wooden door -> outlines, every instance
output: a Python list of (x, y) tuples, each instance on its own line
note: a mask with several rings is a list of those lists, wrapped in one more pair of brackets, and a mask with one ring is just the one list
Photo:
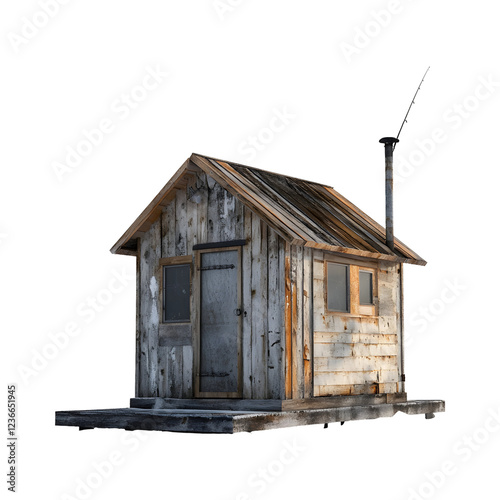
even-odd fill
[(200, 251), (198, 258), (199, 282), (199, 299), (200, 315), (198, 353), (198, 364), (196, 386), (196, 397), (242, 397), (241, 368), (241, 274), (240, 267), (241, 255), (240, 248), (231, 248), (221, 250)]

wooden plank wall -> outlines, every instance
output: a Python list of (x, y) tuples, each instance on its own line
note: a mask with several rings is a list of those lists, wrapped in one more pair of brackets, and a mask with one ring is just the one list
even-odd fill
[(313, 257), (313, 271), (315, 312), (314, 317), (314, 396), (321, 396), (378, 393), (394, 393), (403, 391), (401, 384), (400, 345), (401, 332), (400, 311), (400, 264), (379, 262), (378, 267), (379, 316), (350, 316), (338, 314), (329, 314), (324, 311), (325, 298), (324, 253), (315, 249)]
[[(160, 258), (193, 255), (194, 244), (247, 239), (247, 244), (242, 247), (242, 289), (244, 315), (242, 331), (243, 367), (243, 397), (257, 399), (279, 399), (284, 397), (284, 352), (285, 242), (280, 236), (212, 179), (203, 173), (191, 175), (185, 188), (178, 189), (163, 210), (161, 220), (155, 222), (141, 240), (138, 269), (138, 283), (140, 287), (138, 306), (139, 311), (137, 341), (136, 397), (159, 397), (190, 398), (194, 397), (193, 388), (194, 351), (192, 338), (198, 319), (196, 289), (191, 291), (191, 338), (184, 342), (175, 341), (174, 345), (161, 333), (166, 329), (162, 326), (161, 273)], [(201, 200), (198, 204), (188, 200), (189, 187), (199, 192)], [(193, 265), (192, 282), (197, 283), (196, 270)]]
[(148, 232), (141, 241), (140, 248), (140, 276), (139, 280), (141, 292), (139, 302), (140, 312), (138, 324), (139, 351), (137, 355), (137, 364), (138, 371), (136, 375), (138, 379), (137, 385), (139, 394), (145, 394), (156, 395), (158, 386), (158, 342), (160, 311), (158, 307), (160, 280), (159, 282), (159, 268), (154, 264), (160, 257), (160, 224), (158, 220), (153, 224)]
[(294, 245), (286, 245), (285, 258), (285, 310), (287, 347), (286, 352), (285, 395), (286, 399), (296, 399), (309, 398), (313, 396), (313, 326), (312, 322), (313, 318), (312, 271), (312, 261), (313, 249)]

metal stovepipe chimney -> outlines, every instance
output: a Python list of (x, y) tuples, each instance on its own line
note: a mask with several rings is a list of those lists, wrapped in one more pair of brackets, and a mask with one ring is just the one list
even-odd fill
[(384, 144), (385, 150), (385, 184), (386, 206), (386, 245), (394, 252), (394, 225), (393, 202), (393, 152), (395, 145), (399, 140), (393, 137), (383, 137), (379, 142)]

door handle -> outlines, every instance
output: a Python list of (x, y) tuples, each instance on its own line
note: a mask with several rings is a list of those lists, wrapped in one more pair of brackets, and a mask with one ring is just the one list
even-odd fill
[(238, 308), (234, 310), (234, 314), (238, 316), (240, 316), (242, 314), (242, 310), (239, 308)]

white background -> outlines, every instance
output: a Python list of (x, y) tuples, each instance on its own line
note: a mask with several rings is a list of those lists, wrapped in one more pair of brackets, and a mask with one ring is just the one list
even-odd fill
[[(492, 1), (413, 0), (341, 1), (179, 1), (77, 0), (55, 3), (48, 18), (35, 0), (3, 2), (0, 16), (2, 77), (0, 81), (1, 150), (0, 217), (1, 312), (4, 402), (7, 383), (18, 383), (18, 499), (115, 498), (340, 498), (344, 499), (497, 498), (500, 431), (498, 384), (498, 237), (498, 127), (500, 83), (498, 14)], [(55, 410), (126, 407), (134, 391), (135, 287), (133, 279), (91, 318), (85, 301), (93, 297), (110, 297), (105, 291), (114, 272), (134, 277), (135, 258), (110, 255), (109, 249), (191, 153), (195, 152), (329, 184), (381, 223), (384, 219), (384, 164), (381, 137), (396, 134), (415, 90), (427, 66), (431, 66), (396, 150), (395, 234), (429, 262), (426, 267), (406, 265), (405, 283), (407, 391), (410, 399), (446, 399), (447, 411), (432, 420), (399, 414), (395, 418), (337, 424), (220, 436), (99, 430), (79, 432), (74, 428), (53, 426)], [(112, 123), (112, 129), (73, 169), (57, 175), (53, 165), (64, 163), (68, 148), (76, 148), (104, 118)], [(137, 90), (149, 68), (169, 73), (154, 90)], [(55, 352), (53, 338), (74, 322), (81, 332)], [(277, 111), (293, 115), (272, 138), (266, 129)], [(254, 154), (249, 153), (248, 136), (260, 136), (267, 142)], [(133, 93), (141, 101), (124, 108), (121, 95)], [(97, 464), (113, 459), (115, 464), (96, 473)], [(285, 443), (299, 451), (284, 455)], [(7, 448), (0, 456), (6, 473)], [(441, 143), (429, 142), (435, 133)]]

